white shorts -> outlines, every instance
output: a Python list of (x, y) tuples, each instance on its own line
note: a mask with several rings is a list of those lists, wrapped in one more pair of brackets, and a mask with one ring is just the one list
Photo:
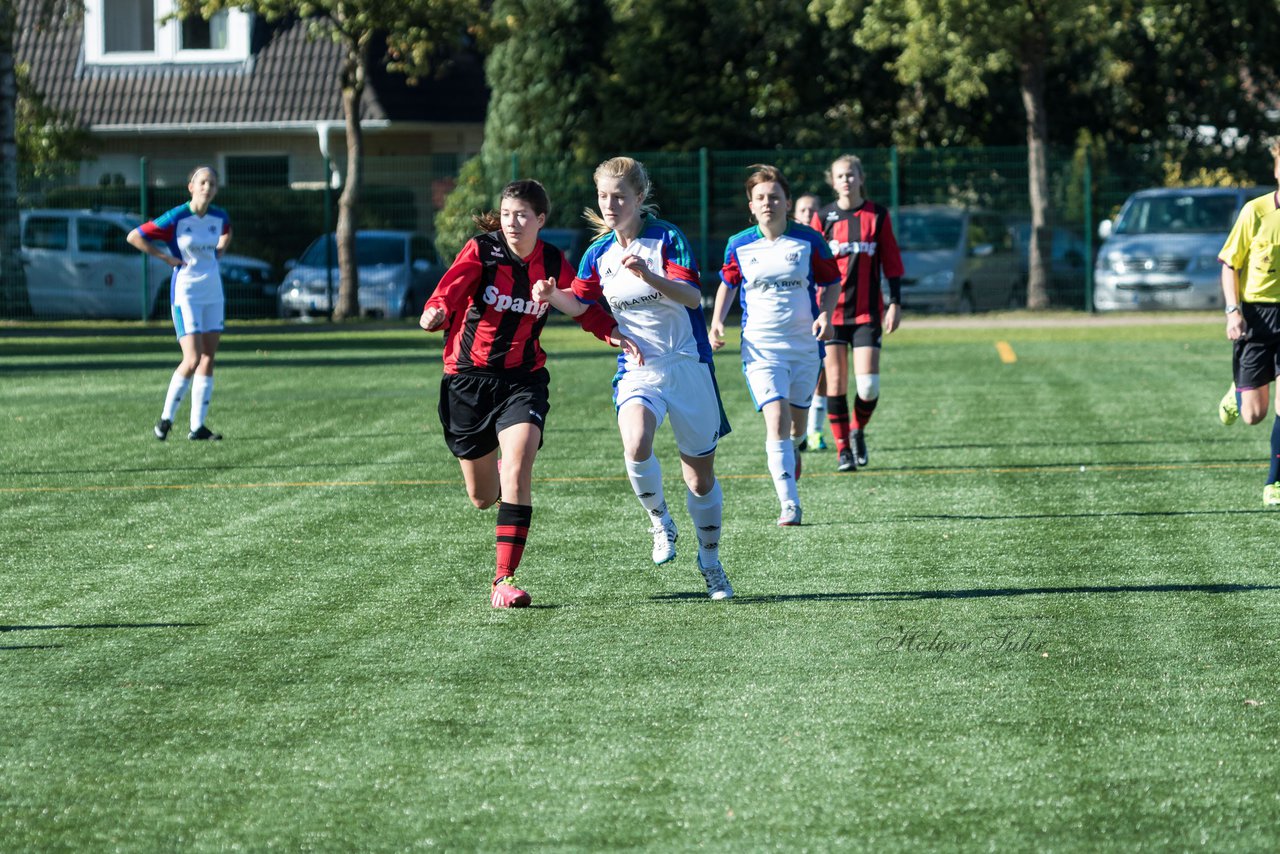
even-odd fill
[(767, 404), (779, 400), (784, 400), (794, 407), (806, 409), (811, 405), (821, 367), (821, 359), (816, 348), (808, 352), (788, 352), (762, 351), (753, 347), (747, 342), (742, 342), (743, 368), (749, 391), (758, 412)]
[(190, 334), (199, 334), (223, 331), (225, 319), (225, 301), (192, 303), (188, 300), (180, 299), (173, 303), (171, 311), (177, 339)]
[(627, 404), (640, 404), (655, 414), (659, 427), (669, 415), (677, 446), (682, 454), (692, 457), (706, 456), (715, 451), (719, 438), (729, 432), (712, 369), (709, 365), (688, 357), (676, 356), (636, 368), (620, 370), (614, 381), (614, 402), (619, 412)]

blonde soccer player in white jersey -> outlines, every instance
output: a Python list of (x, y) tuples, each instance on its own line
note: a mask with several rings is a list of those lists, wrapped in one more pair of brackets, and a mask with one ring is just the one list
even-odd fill
[[(1280, 194), (1279, 190), (1253, 199), (1243, 207), (1218, 257), (1222, 264), (1221, 279), (1226, 311), (1226, 335), (1233, 343), (1233, 386), (1219, 406), (1222, 423), (1230, 424), (1239, 416), (1248, 424), (1261, 423), (1270, 408), (1270, 387), (1280, 373)], [(1271, 439), (1270, 463), (1262, 498), (1265, 506), (1280, 506), (1280, 395), (1277, 396)], [(1280, 137), (1270, 144), (1274, 177), (1280, 186), (1280, 141)]]
[(584, 253), (572, 289), (575, 299), (552, 291), (547, 294), (554, 307), (575, 317), (596, 301), (611, 310), (620, 333), (635, 344), (620, 353), (614, 383), (614, 399), (629, 480), (651, 526), (653, 563), (662, 565), (676, 558), (677, 526), (668, 509), (663, 490), (661, 467), (652, 450), (656, 429), (669, 420), (680, 455), (682, 472), (687, 487), (686, 504), (698, 538), (698, 565), (711, 599), (728, 599), (734, 594), (719, 556), (723, 509), (722, 491), (713, 469), (718, 440), (729, 432), (714, 375), (711, 350), (701, 307), (701, 292), (696, 263), (686, 238), (677, 227), (658, 218), (650, 200), (651, 184), (643, 165), (630, 157), (616, 157), (599, 164), (594, 174), (599, 212), (587, 209), (586, 216), (596, 227), (597, 237)]
[[(822, 359), (822, 341), (831, 335), (830, 317), (839, 294), (840, 271), (824, 237), (809, 226), (789, 220), (790, 186), (781, 171), (771, 165), (755, 165), (745, 184), (749, 207), (756, 224), (728, 239), (709, 335), (714, 349), (724, 346), (725, 320), (736, 292), (741, 304), (743, 369), (754, 404), (766, 420), (766, 461), (782, 509), (776, 524), (786, 527), (801, 525), (802, 513), (797, 484), (801, 461), (796, 447), (804, 435), (807, 411), (812, 402)], [(817, 302), (820, 288), (823, 304)]]
[(219, 440), (223, 437), (204, 425), (213, 392), (214, 359), (224, 327), (225, 301), (218, 258), (224, 253), (232, 237), (228, 213), (212, 204), (218, 189), (218, 175), (212, 167), (202, 165), (191, 172), (188, 183), (191, 200), (132, 230), (126, 238), (130, 245), (169, 264), (173, 269), (170, 285), (171, 313), (183, 358), (171, 378), (160, 418), (153, 429), (157, 439), (165, 441), (188, 388), (192, 388), (189, 440)]

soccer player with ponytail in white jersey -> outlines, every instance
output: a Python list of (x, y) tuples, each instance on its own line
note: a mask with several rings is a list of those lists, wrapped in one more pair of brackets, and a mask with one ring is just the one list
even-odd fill
[(614, 399), (629, 480), (651, 526), (653, 563), (662, 565), (676, 558), (677, 528), (665, 502), (661, 467), (653, 451), (655, 431), (667, 419), (672, 425), (687, 491), (686, 504), (698, 537), (698, 565), (711, 600), (729, 599), (734, 594), (719, 556), (723, 508), (722, 490), (713, 470), (718, 440), (729, 432), (715, 380), (697, 270), (687, 239), (677, 227), (658, 218), (650, 200), (651, 184), (643, 164), (629, 157), (615, 157), (600, 164), (594, 173), (599, 211), (584, 212), (598, 234), (584, 254), (571, 290), (576, 299), (554, 292), (547, 295), (557, 309), (575, 318), (594, 302), (609, 307), (620, 331), (638, 348), (620, 353), (614, 383)]
[[(807, 412), (813, 398), (822, 358), (822, 341), (831, 335), (830, 316), (839, 295), (839, 268), (824, 238), (810, 227), (789, 220), (790, 188), (785, 176), (773, 165), (754, 165), (745, 185), (749, 208), (757, 224), (728, 239), (710, 331), (713, 348), (724, 346), (725, 322), (734, 292), (739, 292), (742, 310), (742, 356), (744, 373), (756, 408), (764, 414), (766, 429), (766, 460), (782, 510), (776, 524), (786, 527), (801, 525), (802, 514), (797, 485), (801, 468), (797, 445), (804, 438)], [(818, 288), (823, 293), (823, 305), (818, 304)]]
[(199, 166), (188, 177), (191, 200), (132, 230), (125, 238), (130, 245), (169, 264), (173, 269), (170, 285), (171, 313), (183, 358), (171, 378), (162, 413), (153, 431), (156, 439), (166, 440), (186, 391), (192, 389), (189, 440), (219, 440), (223, 437), (204, 425), (213, 392), (214, 360), (224, 326), (225, 304), (219, 261), (232, 237), (228, 214), (211, 203), (218, 190), (218, 175), (211, 166)]

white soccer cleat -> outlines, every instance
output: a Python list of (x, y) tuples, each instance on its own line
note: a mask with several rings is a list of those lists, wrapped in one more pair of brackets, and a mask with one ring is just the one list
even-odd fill
[(709, 598), (713, 600), (723, 600), (733, 598), (734, 592), (721, 563), (718, 559), (711, 567), (703, 567), (699, 558), (697, 562), (700, 571), (705, 579)]
[(649, 533), (653, 536), (652, 562), (656, 565), (662, 565), (676, 559), (676, 542), (678, 538), (678, 533), (674, 521), (669, 517), (649, 529)]

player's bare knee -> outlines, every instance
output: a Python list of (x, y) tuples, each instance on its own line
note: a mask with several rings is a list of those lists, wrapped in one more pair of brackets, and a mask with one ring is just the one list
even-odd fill
[(473, 493), (468, 496), (477, 510), (484, 510), (490, 508), (498, 501), (498, 495), (486, 496), (480, 496)]
[(652, 440), (642, 435), (636, 436), (623, 435), (624, 456), (629, 460), (636, 462), (643, 462), (653, 456), (652, 445)]

